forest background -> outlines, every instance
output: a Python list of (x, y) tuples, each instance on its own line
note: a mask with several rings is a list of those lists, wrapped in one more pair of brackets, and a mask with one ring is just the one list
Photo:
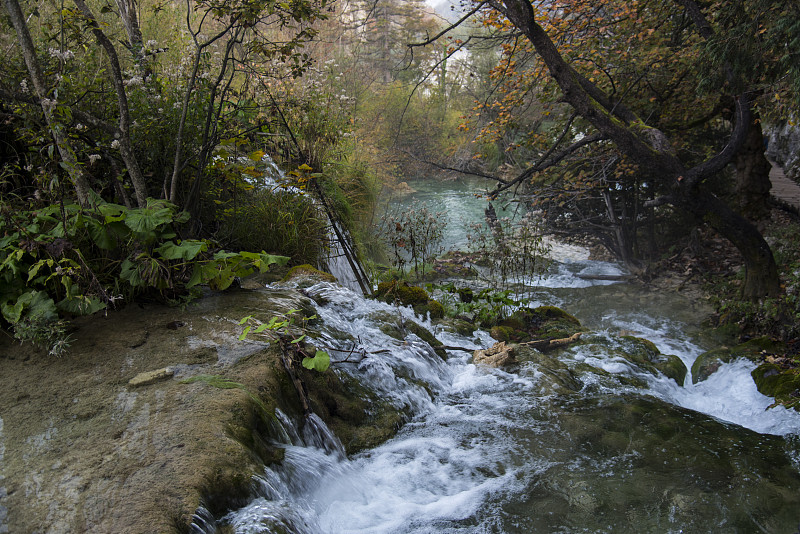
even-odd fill
[[(486, 199), (524, 202), (560, 237), (592, 236), (633, 272), (645, 278), (677, 250), (703, 242), (713, 233), (727, 239), (742, 258), (743, 267), (734, 277), (710, 278), (724, 320), (769, 330), (787, 340), (797, 336), (800, 265), (794, 225), (767, 241), (762, 234), (771, 211), (764, 130), (791, 127), (800, 102), (800, 8), (792, 3), (769, 1), (616, 0), (480, 1), (434, 10), (419, 0), (333, 1), (40, 1), (4, 0), (0, 39), (0, 307), (4, 324), (19, 339), (43, 343), (56, 355), (66, 348), (67, 319), (142, 299), (183, 302), (197, 294), (200, 284), (224, 290), (240, 276), (277, 264), (317, 264), (328, 243), (328, 221), (315, 198), (354, 235), (362, 260), (389, 261), (375, 229), (379, 193), (413, 176), (452, 179), (465, 174), (486, 179)], [(268, 181), (273, 163), (287, 173), (281, 185)]]

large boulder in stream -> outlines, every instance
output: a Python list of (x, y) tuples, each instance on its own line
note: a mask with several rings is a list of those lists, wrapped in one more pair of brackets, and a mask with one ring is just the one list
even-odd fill
[(781, 352), (785, 349), (785, 345), (765, 337), (761, 337), (730, 347), (724, 346), (702, 353), (697, 357), (692, 366), (692, 382), (696, 384), (705, 380), (725, 363), (729, 363), (737, 359), (744, 358), (757, 363), (762, 360), (761, 353), (774, 353)]
[(500, 321), (490, 330), (491, 336), (499, 341), (522, 342), (538, 340), (563, 339), (585, 331), (578, 319), (557, 307), (553, 306), (542, 306), (535, 308), (521, 307), (509, 317)]
[(431, 319), (440, 319), (444, 317), (444, 307), (438, 301), (431, 299), (428, 293), (424, 288), (417, 286), (412, 286), (408, 282), (396, 280), (379, 283), (377, 289), (372, 296), (376, 299), (391, 304), (399, 304), (405, 306), (411, 306), (416, 314), (425, 317), (429, 315)]

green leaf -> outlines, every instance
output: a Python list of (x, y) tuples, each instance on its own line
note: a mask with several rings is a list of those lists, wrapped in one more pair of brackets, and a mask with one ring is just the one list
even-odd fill
[(320, 372), (325, 372), (330, 366), (330, 358), (327, 352), (318, 350), (313, 358), (304, 358), (302, 362), (303, 367)]
[(57, 312), (55, 304), (45, 291), (28, 291), (19, 296), (14, 304), (7, 303), (2, 305), (2, 315), (12, 324), (18, 323), (25, 315), (35, 322), (44, 321), (53, 321), (57, 319)]
[(128, 282), (132, 287), (142, 287), (146, 285), (139, 272), (138, 265), (127, 259), (121, 264), (120, 278)]
[(249, 325), (247, 326), (246, 326), (242, 333), (239, 337), (238, 339), (241, 341), (243, 341), (247, 336), (251, 329), (251, 326)]
[(119, 221), (124, 220), (127, 214), (128, 209), (121, 205), (109, 203), (102, 203), (97, 206), (97, 210), (106, 218), (106, 222)]
[(117, 244), (115, 240), (109, 232), (105, 225), (104, 225), (99, 221), (90, 217), (86, 217), (86, 224), (88, 232), (93, 242), (100, 248), (106, 250), (112, 250), (116, 248)]
[(187, 283), (185, 287), (188, 289), (202, 283), (202, 276), (203, 266), (199, 264), (195, 264), (193, 270), (192, 275)]
[(130, 210), (124, 222), (134, 232), (141, 235), (148, 234), (161, 226), (173, 222), (174, 206), (166, 201), (149, 199), (146, 208), (142, 208)]
[(241, 325), (245, 324), (246, 322), (252, 318), (252, 315), (249, 315), (240, 320), (238, 324)]
[(106, 304), (95, 297), (91, 297), (83, 295), (79, 295), (71, 298), (66, 298), (56, 303), (56, 306), (60, 311), (70, 313), (76, 315), (90, 315), (106, 308)]
[(28, 278), (28, 283), (35, 277), (42, 266), (46, 265), (52, 269), (54, 262), (52, 259), (42, 259), (30, 267)]
[(254, 331), (254, 333), (261, 333), (271, 327), (270, 326), (269, 324), (260, 324)]
[(296, 344), (302, 341), (306, 336), (306, 334), (304, 334), (299, 337), (291, 341), (291, 344)]
[(174, 218), (174, 222), (178, 224), (183, 224), (189, 221), (191, 217), (190, 213), (186, 211), (182, 211)]
[(163, 258), (167, 260), (182, 260), (186, 261), (194, 259), (200, 253), (207, 250), (207, 242), (200, 240), (191, 240), (187, 239), (182, 241), (179, 245), (171, 241), (167, 241), (154, 250)]

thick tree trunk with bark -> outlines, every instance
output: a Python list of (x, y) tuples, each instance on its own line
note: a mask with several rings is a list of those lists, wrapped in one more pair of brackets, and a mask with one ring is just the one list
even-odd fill
[(770, 210), (768, 203), (770, 194), (771, 184), (769, 177), (771, 165), (764, 155), (763, 133), (759, 117), (755, 113), (746, 139), (741, 149), (734, 159), (734, 163), (736, 182), (736, 202), (741, 213), (751, 221), (757, 221), (762, 220), (769, 216)]
[(749, 299), (757, 299), (763, 297), (776, 297), (780, 291), (780, 283), (777, 269), (771, 249), (755, 226), (746, 219), (732, 210), (728, 205), (710, 193), (697, 192), (684, 197), (679, 205), (713, 228), (721, 235), (730, 241), (742, 254), (745, 266), (745, 278), (742, 290), (742, 297)]

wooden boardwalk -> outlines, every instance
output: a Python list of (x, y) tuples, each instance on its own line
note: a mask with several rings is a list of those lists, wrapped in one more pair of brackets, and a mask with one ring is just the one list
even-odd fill
[(774, 162), (772, 162), (772, 167), (770, 174), (770, 180), (772, 185), (771, 194), (778, 199), (791, 205), (800, 210), (800, 185), (785, 176), (783, 169)]

